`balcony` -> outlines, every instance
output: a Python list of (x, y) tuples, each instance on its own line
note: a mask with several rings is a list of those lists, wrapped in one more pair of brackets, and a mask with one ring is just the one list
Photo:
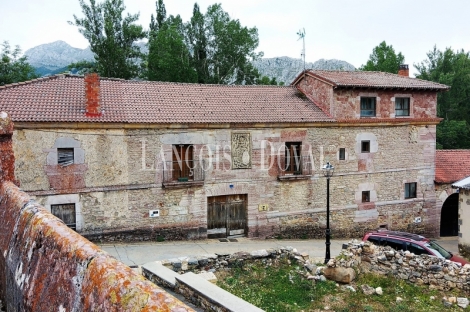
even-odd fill
[(278, 164), (279, 168), (278, 180), (282, 181), (285, 180), (297, 180), (308, 179), (312, 174), (312, 165), (311, 160), (309, 156), (298, 156), (296, 157), (281, 157)]
[(170, 161), (164, 162), (163, 173), (163, 188), (179, 188), (184, 187), (203, 186), (204, 184), (205, 173), (203, 169), (204, 165), (204, 160), (183, 160), (181, 161)]

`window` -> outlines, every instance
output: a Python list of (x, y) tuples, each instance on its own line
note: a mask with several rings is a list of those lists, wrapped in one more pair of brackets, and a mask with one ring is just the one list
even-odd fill
[(366, 153), (370, 152), (370, 141), (361, 141), (361, 151), (362, 153)]
[(193, 145), (185, 145), (172, 145), (172, 161), (173, 175), (172, 177), (174, 181), (185, 182), (191, 180), (193, 180), (194, 176), (194, 172), (193, 170), (195, 166), (193, 156)]
[(396, 98), (395, 101), (395, 116), (410, 116), (410, 99), (408, 98)]
[(58, 164), (62, 166), (66, 166), (70, 165), (74, 163), (74, 148), (59, 148), (57, 149), (58, 159)]
[(426, 249), (416, 244), (412, 243), (407, 243), (407, 250), (416, 255), (429, 254)]
[(284, 161), (285, 168), (285, 172), (287, 173), (298, 174), (302, 174), (301, 157), (301, 142), (286, 142), (285, 147), (285, 163)]
[(51, 213), (63, 221), (66, 225), (74, 230), (76, 230), (76, 217), (75, 204), (73, 203), (71, 204), (65, 204), (51, 205)]
[(345, 148), (340, 148), (339, 151), (339, 160), (345, 160)]
[(374, 97), (361, 97), (361, 105), (360, 116), (363, 117), (375, 117), (376, 115), (376, 98)]
[(416, 198), (416, 189), (417, 183), (415, 182), (411, 183), (405, 183), (405, 199), (410, 198)]
[(398, 251), (404, 249), (404, 242), (402, 242), (402, 241), (390, 238), (384, 238), (381, 240), (385, 243), (382, 245), (389, 246), (394, 249)]
[(370, 202), (370, 191), (362, 191), (362, 201), (363, 203), (368, 202)]

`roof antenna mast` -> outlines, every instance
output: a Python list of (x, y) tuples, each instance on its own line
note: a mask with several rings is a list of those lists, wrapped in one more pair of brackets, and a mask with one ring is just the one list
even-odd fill
[(302, 39), (303, 43), (303, 48), (301, 54), (301, 59), (303, 59), (304, 67), (304, 74), (306, 69), (305, 54), (305, 27), (297, 32), (298, 37), (299, 36), (298, 40)]

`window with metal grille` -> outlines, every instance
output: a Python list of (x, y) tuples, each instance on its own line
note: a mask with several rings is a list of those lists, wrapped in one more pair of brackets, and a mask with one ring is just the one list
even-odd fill
[(62, 166), (66, 166), (70, 165), (74, 163), (74, 149), (72, 148), (59, 148), (57, 149), (58, 157), (58, 164)]
[(363, 117), (375, 117), (376, 115), (376, 98), (374, 97), (361, 97), (361, 105), (360, 116)]
[(63, 221), (66, 225), (74, 230), (76, 230), (76, 214), (75, 205), (76, 204), (73, 203), (69, 204), (63, 204), (51, 205), (51, 213)]
[(415, 198), (417, 197), (416, 193), (416, 189), (417, 183), (415, 182), (411, 183), (405, 183), (405, 198)]
[(361, 152), (364, 153), (369, 153), (370, 151), (370, 141), (361, 141)]
[(395, 116), (410, 116), (410, 99), (408, 98), (396, 98), (395, 101)]
[(286, 146), (285, 151), (285, 172), (287, 173), (298, 174), (302, 174), (301, 153), (301, 142), (286, 142), (285, 145)]
[(345, 160), (345, 148), (340, 148), (339, 151), (339, 160)]
[(362, 201), (363, 203), (368, 202), (370, 202), (370, 191), (362, 191)]

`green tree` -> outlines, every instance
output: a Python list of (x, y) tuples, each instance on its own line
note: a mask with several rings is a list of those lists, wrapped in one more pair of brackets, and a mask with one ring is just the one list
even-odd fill
[(184, 40), (184, 33), (185, 29), (181, 18), (178, 14), (176, 17), (170, 15), (167, 19), (165, 6), (162, 0), (156, 1), (156, 13), (157, 19), (155, 20), (152, 13), (149, 35), (149, 53), (147, 59), (147, 70), (144, 77), (149, 80), (153, 80), (175, 82), (196, 82), (196, 73), (190, 64), (190, 55)]
[(123, 15), (125, 8), (123, 0), (105, 0), (105, 2), (97, 4), (95, 0), (90, 0), (90, 5), (86, 4), (84, 0), (79, 0), (83, 13), (85, 17), (81, 18), (74, 15), (74, 22), (68, 22), (78, 27), (81, 34), (89, 41), (92, 52), (94, 53), (98, 72), (102, 76), (128, 79), (133, 78), (138, 76), (140, 67), (138, 61), (142, 56), (139, 47), (135, 46), (135, 42), (145, 37), (145, 33), (140, 25), (135, 24), (139, 17), (139, 14), (132, 15), (128, 13), (124, 18)]
[(262, 53), (254, 53), (259, 43), (257, 27), (251, 28), (243, 27), (238, 20), (232, 20), (228, 14), (222, 8), (220, 4), (210, 5), (205, 15), (200, 12), (199, 6), (195, 4), (193, 10), (193, 15), (189, 23), (186, 24), (187, 34), (186, 39), (189, 49), (192, 53), (191, 58), (193, 67), (195, 68), (198, 76), (198, 82), (202, 83), (225, 84), (255, 84), (260, 74), (252, 64), (252, 61), (262, 56)]
[(157, 32), (162, 26), (166, 19), (166, 9), (163, 0), (160, 0), (156, 1), (156, 19), (152, 13), (151, 16), (151, 21), (149, 27), (149, 31), (152, 32)]
[(148, 80), (153, 80), (175, 82), (197, 82), (197, 76), (196, 72), (190, 64), (190, 54), (184, 42), (184, 38), (178, 30), (177, 25), (171, 24), (171, 22), (167, 22), (162, 25), (155, 35), (151, 37), (149, 44), (148, 66), (147, 77)]
[(76, 72), (76, 74), (80, 74), (82, 75), (86, 73), (98, 72), (97, 64), (98, 63), (84, 60), (78, 62), (69, 64), (66, 68), (70, 71)]
[(276, 85), (283, 86), (284, 84), (284, 82), (277, 82), (277, 79), (274, 77), (270, 78), (267, 76), (263, 76), (259, 79), (258, 79), (256, 84), (261, 85)]
[(374, 48), (372, 54), (370, 54), (369, 59), (366, 64), (361, 66), (358, 70), (367, 71), (376, 71), (387, 72), (396, 74), (398, 71), (400, 65), (404, 63), (405, 58), (400, 51), (397, 55), (392, 45), (387, 45), (385, 41), (382, 41), (378, 46)]
[(25, 81), (33, 79), (37, 77), (35, 70), (27, 61), (27, 56), (21, 56), (21, 50), (19, 46), (17, 46), (12, 50), (10, 46), (8, 41), (4, 41), (1, 45), (2, 47), (2, 51), (0, 55), (0, 86), (7, 84)]
[(417, 78), (445, 84), (451, 87), (448, 92), (442, 92), (438, 94), (437, 105), (437, 116), (445, 119), (437, 127), (437, 132), (436, 139), (438, 148), (450, 149), (455, 148), (470, 148), (469, 132), (470, 116), (470, 54), (462, 50), (455, 51), (448, 47), (443, 51), (438, 50), (435, 46), (431, 51), (427, 53), (427, 59), (413, 66), (418, 70)]

